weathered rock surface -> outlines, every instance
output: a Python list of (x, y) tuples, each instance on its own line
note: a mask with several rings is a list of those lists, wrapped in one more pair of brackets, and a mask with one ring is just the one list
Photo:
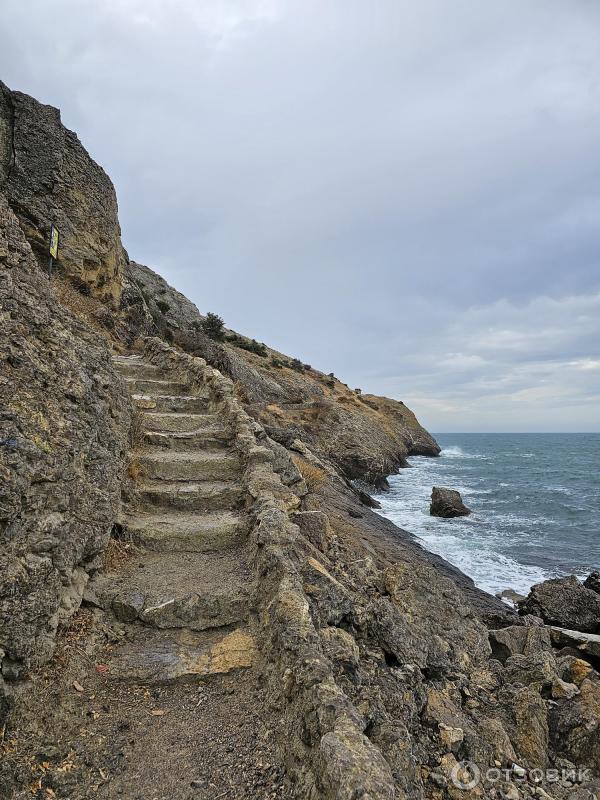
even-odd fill
[(4, 192), (34, 252), (43, 266), (47, 262), (50, 227), (53, 223), (60, 231), (59, 266), (69, 276), (83, 282), (93, 294), (115, 308), (119, 306), (123, 285), (123, 272), (127, 257), (121, 245), (115, 190), (108, 176), (88, 155), (76, 135), (62, 125), (58, 109), (43, 104), (23, 93), (11, 91), (0, 81), (0, 191)]
[(583, 657), (587, 657), (595, 663), (600, 663), (600, 635), (583, 633), (580, 631), (570, 630), (558, 627), (550, 628), (552, 641), (555, 647), (560, 648), (572, 648), (580, 652)]
[(458, 491), (442, 487), (433, 487), (432, 491), (430, 509), (430, 515), (440, 517), (449, 518), (465, 516), (471, 513), (470, 509), (465, 506)]
[(589, 574), (583, 583), (584, 587), (597, 593), (600, 594), (600, 571), (595, 571)]
[(584, 632), (595, 633), (600, 632), (600, 595), (584, 586), (575, 576), (568, 576), (563, 578), (551, 579), (533, 586), (526, 600), (519, 605), (519, 612), (523, 614), (530, 614), (542, 618), (547, 624)]
[(5, 197), (0, 196), (0, 439), (0, 651), (4, 659), (2, 672), (7, 679), (21, 677), (30, 666), (45, 661), (52, 653), (57, 626), (78, 608), (90, 571), (97, 569), (119, 507), (129, 413), (124, 387), (113, 369), (107, 342), (61, 306), (46, 275), (41, 270)]

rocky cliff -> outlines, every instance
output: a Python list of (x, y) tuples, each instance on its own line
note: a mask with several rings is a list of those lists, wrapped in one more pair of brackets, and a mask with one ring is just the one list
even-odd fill
[(112, 369), (108, 342), (60, 305), (47, 276), (41, 270), (17, 219), (0, 193), (0, 317), (2, 332), (0, 339), (0, 541), (0, 655), (2, 663), (0, 684), (18, 679), (33, 665), (44, 662), (52, 654), (57, 627), (78, 609), (89, 572), (98, 568), (118, 509), (128, 423), (128, 406), (121, 383)]
[[(354, 391), (338, 379), (228, 330), (222, 342), (203, 334), (199, 309), (149, 269), (129, 261), (120, 243), (114, 189), (74, 136), (61, 126), (58, 111), (0, 87), (0, 538), (0, 713), (4, 725), (9, 704), (16, 707), (0, 737), (0, 795), (20, 798), (148, 797), (299, 798), (311, 800), (453, 800), (488, 797), (590, 800), (599, 789), (600, 678), (596, 645), (529, 614), (520, 617), (371, 510), (358, 484), (380, 483), (412, 453), (437, 454), (438, 446), (403, 403)], [(50, 281), (44, 271), (48, 224), (59, 226), (64, 241), (56, 275)], [(128, 393), (110, 355), (129, 351), (137, 336), (136, 355), (116, 358), (129, 377)], [(102, 570), (102, 555), (109, 541), (119, 556)], [(122, 491), (135, 514), (121, 510)], [(231, 664), (244, 665), (248, 673), (230, 672)], [(78, 610), (85, 587), (87, 608)]]
[(108, 176), (88, 155), (76, 135), (62, 125), (59, 111), (19, 92), (11, 91), (0, 81), (0, 187), (18, 218), (23, 232), (43, 267), (48, 261), (48, 241), (51, 225), (55, 225), (60, 231), (60, 266), (78, 285), (87, 287), (91, 293), (116, 308), (120, 303), (126, 257), (121, 244), (115, 191)]

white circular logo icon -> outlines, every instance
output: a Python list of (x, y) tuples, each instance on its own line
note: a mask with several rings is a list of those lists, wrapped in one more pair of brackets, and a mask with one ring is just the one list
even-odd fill
[(459, 761), (453, 768), (451, 772), (451, 779), (454, 786), (459, 789), (466, 791), (472, 789), (479, 784), (481, 777), (481, 772), (477, 765), (469, 761)]

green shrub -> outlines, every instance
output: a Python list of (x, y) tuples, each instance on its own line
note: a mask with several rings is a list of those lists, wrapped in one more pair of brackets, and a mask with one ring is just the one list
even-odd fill
[(287, 366), (293, 370), (298, 372), (303, 373), (305, 369), (305, 367), (299, 359), (295, 358), (289, 362)]
[(163, 314), (167, 313), (170, 309), (169, 305), (166, 301), (162, 300), (156, 300), (156, 305)]
[(224, 322), (222, 318), (213, 312), (208, 312), (204, 320), (200, 324), (202, 331), (210, 338), (216, 341), (221, 341), (225, 340)]
[(258, 342), (254, 339), (251, 340), (234, 333), (226, 336), (226, 341), (237, 347), (254, 353), (262, 357), (267, 357), (267, 351), (264, 344)]

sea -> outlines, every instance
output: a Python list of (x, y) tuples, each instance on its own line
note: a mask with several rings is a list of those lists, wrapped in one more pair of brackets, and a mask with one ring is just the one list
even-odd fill
[[(494, 594), (509, 588), (525, 595), (534, 584), (549, 578), (575, 574), (581, 578), (600, 567), (600, 434), (570, 434), (440, 433), (434, 435), (442, 450), (439, 458), (409, 457), (410, 466), (389, 477), (390, 491), (375, 496), (382, 506), (379, 512), (400, 527), (414, 534), (423, 547), (438, 554), (470, 576), (479, 587)], [(442, 519), (428, 515), (432, 486), (443, 486), (458, 490), (473, 513), (469, 517)]]

